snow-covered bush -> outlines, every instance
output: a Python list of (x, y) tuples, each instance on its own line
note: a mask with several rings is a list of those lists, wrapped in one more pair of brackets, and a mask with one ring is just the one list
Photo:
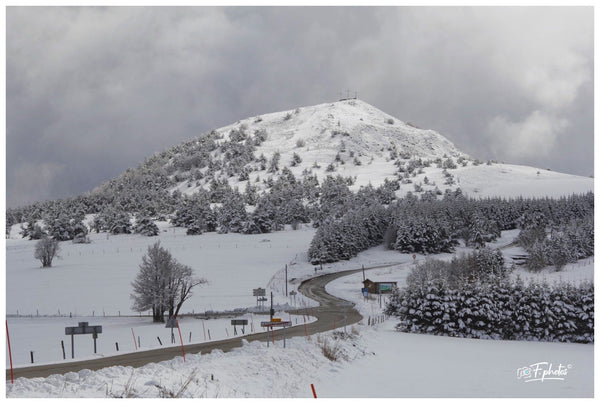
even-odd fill
[(296, 153), (294, 151), (290, 165), (293, 167), (297, 166), (298, 164), (302, 162), (302, 158)]
[(38, 240), (46, 236), (47, 236), (47, 232), (38, 224), (33, 220), (21, 226), (21, 231), (20, 233), (24, 239), (27, 237), (30, 240)]
[(386, 314), (396, 316), (400, 321), (396, 327), (398, 331), (470, 338), (590, 343), (594, 343), (594, 288), (592, 282), (576, 286), (566, 283), (551, 286), (533, 283), (526, 286), (518, 280), (513, 283), (503, 281), (488, 283), (468, 283), (457, 289), (447, 288), (434, 281), (428, 281), (423, 287), (394, 290), (385, 309)]
[(36, 244), (34, 253), (34, 257), (42, 262), (42, 267), (51, 267), (53, 259), (58, 256), (60, 249), (58, 240), (56, 240), (46, 237), (42, 237)]

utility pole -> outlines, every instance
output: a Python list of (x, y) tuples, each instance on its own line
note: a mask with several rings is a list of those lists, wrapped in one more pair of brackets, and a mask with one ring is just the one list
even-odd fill
[(270, 317), (270, 321), (272, 321), (274, 313), (273, 304), (273, 292), (271, 292), (271, 300)]
[(288, 266), (286, 263), (285, 268), (285, 282), (286, 298), (288, 295)]

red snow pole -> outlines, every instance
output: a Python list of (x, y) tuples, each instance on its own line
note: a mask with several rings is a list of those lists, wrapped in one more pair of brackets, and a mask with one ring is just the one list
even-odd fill
[(11, 384), (14, 384), (13, 365), (12, 360), (12, 355), (11, 350), (9, 332), (7, 319), (5, 322), (6, 324), (7, 338), (9, 353), (10, 364), (11, 370)]
[(131, 328), (132, 336), (133, 336), (134, 344), (136, 350), (138, 349), (136, 340), (135, 335), (133, 329), (134, 328)]
[(182, 348), (183, 360), (185, 363), (185, 354), (183, 342), (181, 334), (181, 332), (177, 318), (176, 320), (177, 326), (179, 333), (181, 345)]
[(316, 392), (314, 386), (314, 384), (311, 384), (311, 387), (313, 395), (316, 400), (317, 397)]

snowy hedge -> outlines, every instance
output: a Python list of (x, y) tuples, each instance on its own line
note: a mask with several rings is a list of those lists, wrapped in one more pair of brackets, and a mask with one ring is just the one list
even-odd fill
[(409, 288), (394, 291), (386, 308), (386, 314), (397, 316), (400, 320), (396, 327), (399, 331), (469, 338), (565, 342), (594, 343), (594, 288), (592, 282), (576, 286), (566, 283), (552, 286), (532, 283), (526, 286), (518, 279), (516, 283), (504, 281), (487, 284), (482, 283), (468, 284), (459, 289), (448, 289), (433, 281), (428, 282), (427, 286), (420, 288)]

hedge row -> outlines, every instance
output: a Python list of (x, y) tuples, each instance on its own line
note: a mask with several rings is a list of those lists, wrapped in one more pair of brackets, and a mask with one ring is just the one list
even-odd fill
[(478, 284), (466, 285), (460, 290), (449, 289), (437, 286), (432, 283), (423, 288), (395, 290), (386, 308), (386, 314), (397, 316), (400, 320), (396, 327), (399, 331), (458, 337), (490, 339), (594, 343), (594, 288), (592, 283), (585, 283), (579, 286), (574, 286), (566, 283), (553, 286), (532, 283), (526, 286), (520, 281), (512, 283), (504, 281), (491, 284)]

